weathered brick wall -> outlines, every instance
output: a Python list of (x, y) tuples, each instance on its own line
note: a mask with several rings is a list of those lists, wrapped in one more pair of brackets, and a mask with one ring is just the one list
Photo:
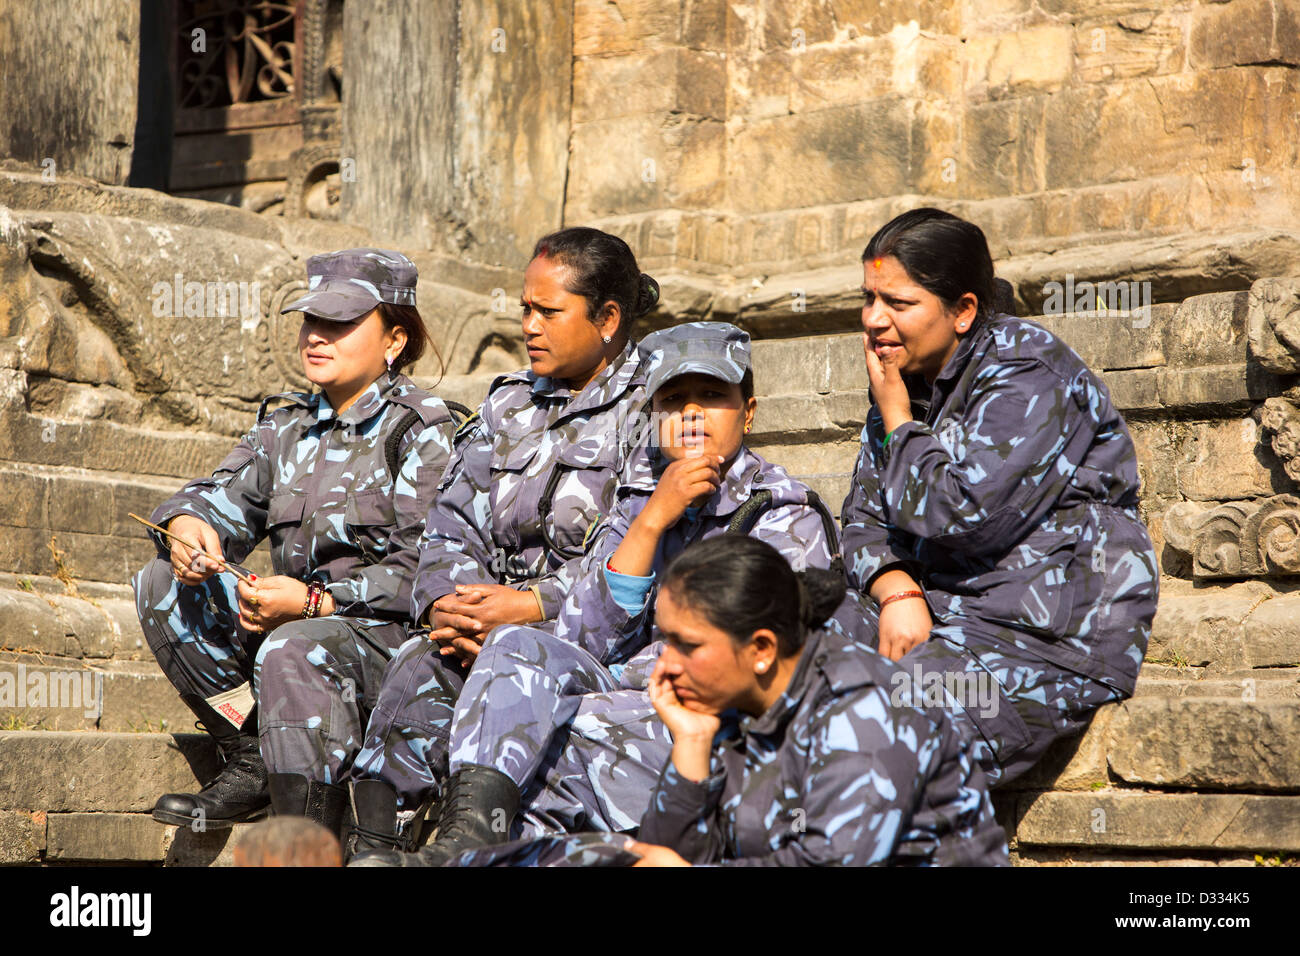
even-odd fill
[[(981, 223), (1001, 268), (1032, 312), (1041, 304), (1043, 282), (1066, 275), (1152, 279), (1160, 302), (1215, 289), (1244, 288), (1258, 276), (1293, 274), (1300, 255), (1294, 235), (1300, 4), (1290, 0), (1149, 2), (1117, 0), (972, 0), (960, 3), (797, 0), (578, 2), (574, 4), (573, 133), (566, 220), (604, 222), (635, 239), (638, 252), (691, 273), (759, 279), (851, 264), (872, 232), (894, 213), (926, 201)], [(755, 298), (746, 288), (710, 304), (742, 314)], [(788, 282), (775, 290), (788, 304)]]

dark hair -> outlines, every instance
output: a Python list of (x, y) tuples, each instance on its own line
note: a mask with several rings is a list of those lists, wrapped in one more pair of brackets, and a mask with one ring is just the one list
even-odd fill
[(648, 313), (659, 301), (660, 291), (658, 283), (650, 276), (640, 272), (633, 251), (621, 238), (590, 227), (569, 227), (544, 236), (536, 243), (532, 258), (544, 257), (553, 259), (568, 268), (566, 290), (587, 300), (588, 317), (595, 322), (604, 304), (611, 301), (618, 305), (622, 316), (618, 334), (620, 338), (629, 335), (632, 321)]
[(973, 293), (977, 299), (977, 311), (980, 318), (992, 313), (995, 306), (994, 270), (985, 235), (979, 227), (937, 208), (926, 207), (912, 210), (897, 216), (874, 234), (863, 252), (862, 261), (893, 256), (900, 262), (912, 280), (943, 301), (951, 311), (964, 293)]
[(808, 629), (822, 626), (844, 599), (846, 588), (844, 574), (815, 568), (796, 573), (782, 554), (763, 540), (734, 533), (726, 533), (688, 546), (670, 563), (664, 573), (661, 589), (671, 591), (676, 601), (698, 613), (716, 627), (728, 634), (737, 645), (747, 645), (755, 631), (766, 627), (778, 635), (779, 653), (785, 657), (796, 655), (803, 646)]
[(393, 372), (399, 372), (406, 367), (415, 363), (424, 354), (426, 347), (432, 347), (440, 365), (439, 381), (445, 373), (445, 364), (439, 350), (429, 334), (416, 306), (379, 303), (378, 309), (386, 331), (399, 327), (406, 331), (407, 341), (401, 352), (395, 359), (392, 366)]

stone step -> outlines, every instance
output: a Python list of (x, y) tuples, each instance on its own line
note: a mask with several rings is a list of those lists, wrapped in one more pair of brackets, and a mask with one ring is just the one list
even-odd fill
[[(186, 479), (153, 479), (133, 474), (22, 463), (0, 463), (0, 570), (21, 575), (61, 576), (127, 584), (132, 574), (157, 552), (144, 527), (128, 516), (133, 513), (147, 518), (160, 503), (180, 489)], [(223, 452), (188, 477), (210, 473), (234, 442), (229, 443)], [(267, 551), (265, 544), (246, 562), (256, 570)]]
[(1293, 697), (1257, 695), (1252, 701), (1239, 694), (1221, 697), (1139, 695), (1125, 702), (1101, 707), (1083, 735), (1058, 742), (1030, 772), (1009, 787), (1016, 791), (1088, 790), (1115, 785), (1149, 788), (1194, 789), (1217, 792), (1300, 793), (1300, 761), (1295, 760), (1300, 732), (1300, 711)]
[(196, 720), (154, 661), (115, 661), (97, 662), (0, 651), (0, 727), (12, 730), (91, 730), (133, 732), (158, 732), (189, 729)]
[(66, 582), (48, 577), (5, 574), (0, 576), (0, 650), (34, 653), (74, 659), (152, 659), (145, 643), (129, 586), (103, 584), (70, 579)]
[(62, 731), (0, 731), (0, 810), (115, 813), (148, 812), (162, 793), (194, 791), (220, 768), (215, 744), (207, 734), (121, 733)]
[(165, 826), (151, 819), (149, 812), (161, 793), (194, 791), (220, 768), (215, 746), (206, 734), (52, 732), (0, 732), (0, 863), (165, 863), (171, 865), (222, 865), (229, 862), (233, 835), (244, 828), (223, 831)]
[(1300, 593), (1280, 593), (1262, 582), (1255, 581), (1224, 586), (1199, 588), (1193, 591), (1167, 589), (1161, 595), (1147, 656), (1147, 660), (1206, 667), (1216, 671), (1300, 666)]
[(187, 827), (179, 828), (158, 823), (147, 813), (76, 812), (55, 813), (0, 810), (0, 864), (82, 865), (91, 864), (149, 864), (175, 866), (232, 866), (233, 849), (241, 835), (250, 825), (237, 825), (231, 829), (197, 832)]
[(1300, 795), (1213, 794), (1199, 793), (1182, 794), (1109, 789), (1086, 793), (1045, 793), (1021, 796), (1017, 802), (1015, 836), (1018, 852), (1023, 853), (1027, 847), (1069, 847), (1223, 853), (1267, 856), (1300, 851)]
[(1134, 696), (1139, 697), (1183, 698), (1190, 697), (1239, 698), (1247, 702), (1259, 699), (1272, 699), (1300, 701), (1300, 670), (1289, 668), (1246, 670), (1211, 675), (1206, 668), (1180, 667), (1146, 662), (1142, 667)]

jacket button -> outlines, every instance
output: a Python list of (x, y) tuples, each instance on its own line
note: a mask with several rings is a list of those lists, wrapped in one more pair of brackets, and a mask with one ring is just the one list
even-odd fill
[(814, 663), (818, 666), (822, 666), (826, 663), (827, 659), (827, 655), (823, 653), (817, 655), (814, 659)]
[(756, 484), (760, 484), (764, 482), (764, 476), (760, 473), (754, 477), (753, 482)]

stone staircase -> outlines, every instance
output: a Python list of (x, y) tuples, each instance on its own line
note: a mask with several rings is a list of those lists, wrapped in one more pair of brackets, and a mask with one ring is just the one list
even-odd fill
[[(1134, 699), (1102, 709), (1085, 734), (1056, 748), (1031, 775), (996, 798), (1018, 864), (1133, 863), (1252, 865), (1289, 862), (1300, 849), (1300, 590), (1286, 574), (1216, 578), (1197, 572), (1201, 544), (1164, 529), (1171, 508), (1205, 508), (1294, 491), (1285, 458), (1271, 449), (1253, 416), (1264, 399), (1284, 395), (1290, 381), (1257, 366), (1247, 346), (1249, 297), (1243, 292), (1198, 296), (1179, 305), (1156, 306), (1149, 328), (1104, 315), (1048, 319), (1107, 380), (1134, 433), (1144, 480), (1143, 508), (1165, 570), (1155, 631)], [(30, 411), (22, 372), (0, 368), (0, 472), (0, 814), (0, 864), (101, 862), (208, 866), (229, 861), (229, 834), (183, 831), (153, 823), (147, 813), (160, 792), (194, 788), (215, 766), (214, 750), (154, 664), (136, 622), (128, 575), (152, 554), (152, 546), (126, 512), (146, 513), (185, 479), (209, 471), (235, 441), (230, 434), (155, 431), (102, 421), (59, 420)], [(753, 349), (759, 408), (753, 447), (806, 481), (837, 511), (848, 485), (868, 400), (859, 339), (847, 333), (760, 340)], [(436, 389), (442, 396), (475, 406), (491, 375), (448, 376)]]

